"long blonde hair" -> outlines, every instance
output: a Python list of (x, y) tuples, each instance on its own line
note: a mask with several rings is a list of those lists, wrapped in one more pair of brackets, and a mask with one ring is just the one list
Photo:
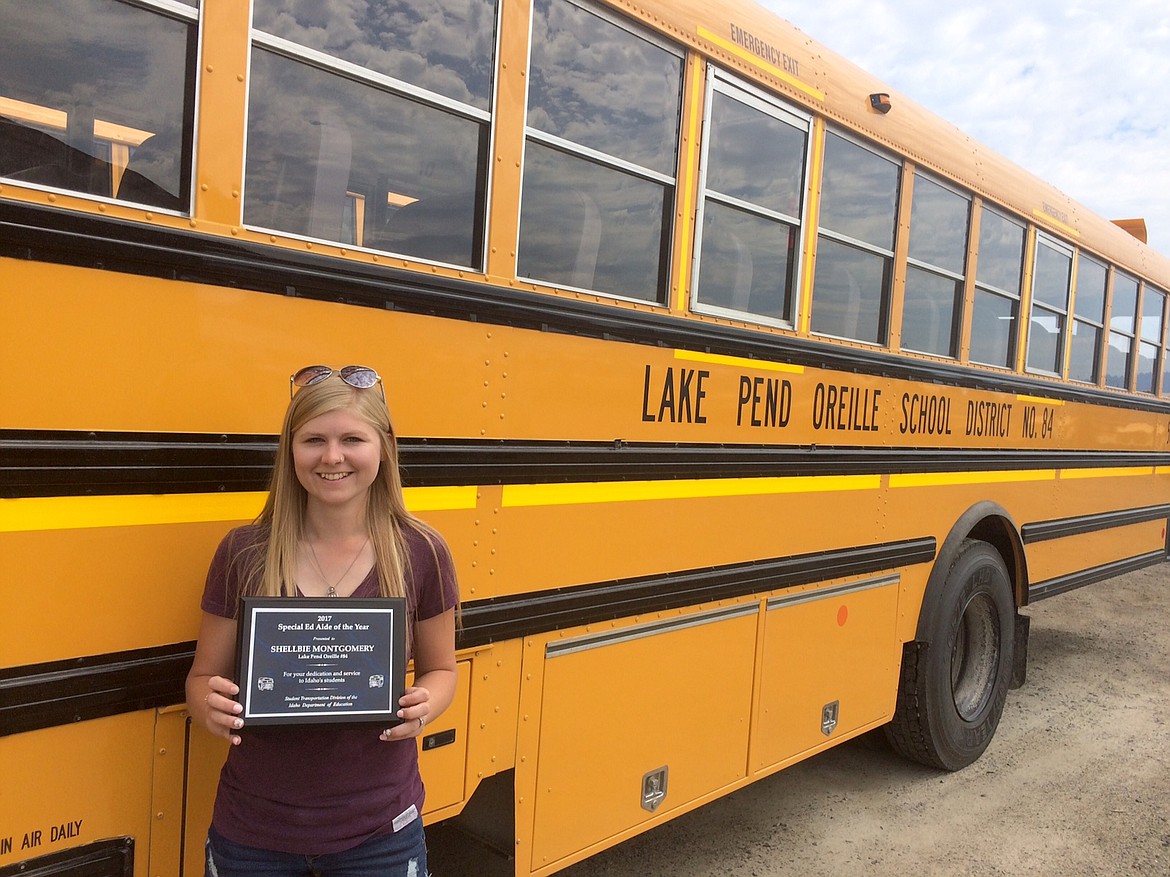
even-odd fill
[(293, 461), (292, 439), (296, 432), (312, 419), (339, 409), (347, 409), (371, 426), (381, 439), (381, 467), (367, 494), (366, 523), (374, 550), (381, 597), (406, 597), (406, 583), (409, 572), (409, 552), (405, 536), (406, 527), (425, 534), (433, 548), (432, 531), (407, 510), (403, 495), (395, 435), (384, 399), (377, 388), (354, 388), (334, 376), (299, 390), (288, 404), (279, 440), (270, 489), (264, 508), (255, 521), (262, 535), (245, 563), (243, 594), (259, 596), (291, 596), (296, 594), (295, 574), (297, 547), (305, 535), (305, 516), (308, 495), (297, 477)]

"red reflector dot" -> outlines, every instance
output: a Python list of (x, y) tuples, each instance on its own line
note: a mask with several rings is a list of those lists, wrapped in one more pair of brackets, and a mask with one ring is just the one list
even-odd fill
[(837, 622), (839, 626), (844, 626), (848, 617), (848, 610), (847, 606), (843, 605), (839, 608), (837, 615)]

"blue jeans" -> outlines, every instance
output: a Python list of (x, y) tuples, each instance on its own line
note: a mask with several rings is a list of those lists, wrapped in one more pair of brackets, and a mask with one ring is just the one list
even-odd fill
[(232, 843), (210, 828), (206, 844), (205, 877), (428, 877), (425, 841), (422, 819), (417, 818), (397, 832), (377, 835), (347, 851), (320, 855), (305, 855), (265, 850)]

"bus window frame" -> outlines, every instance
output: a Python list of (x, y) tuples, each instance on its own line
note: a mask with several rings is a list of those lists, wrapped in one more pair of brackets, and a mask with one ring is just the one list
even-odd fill
[[(1069, 324), (1069, 337), (1065, 367), (1064, 380), (1074, 384), (1086, 386), (1101, 386), (1103, 379), (1102, 352), (1107, 343), (1108, 326), (1107, 321), (1107, 308), (1109, 300), (1111, 262), (1081, 248), (1077, 248), (1073, 269), (1071, 313)], [(1082, 280), (1081, 267), (1082, 261), (1089, 261), (1101, 269), (1103, 281), (1100, 291), (1101, 297), (1101, 314), (1099, 320), (1091, 319), (1078, 312), (1078, 291)], [(1074, 334), (1077, 323), (1091, 327), (1098, 333), (1092, 364), (1093, 379), (1087, 381), (1071, 376)]]
[[(944, 267), (915, 258), (910, 253), (915, 225), (913, 209), (914, 195), (911, 191), (909, 210), (909, 220), (904, 233), (907, 238), (906, 261), (906, 275), (901, 288), (901, 324), (898, 335), (900, 352), (934, 357), (959, 362), (961, 353), (961, 341), (965, 328), (964, 324), (966, 291), (971, 273), (972, 260), (968, 257), (971, 251), (972, 231), (976, 199), (973, 193), (944, 178), (915, 167), (913, 174), (915, 191), (919, 180), (925, 180), (965, 200), (967, 205), (964, 248), (962, 253), (963, 273), (956, 273)], [(951, 353), (944, 354), (922, 350), (906, 345), (904, 332), (906, 292), (911, 268), (938, 277), (945, 278), (959, 284), (954, 305), (954, 324), (951, 331)], [(904, 213), (907, 207), (903, 203), (901, 209)]]
[(1015, 324), (1007, 339), (1009, 345), (1007, 362), (1003, 364), (987, 362), (974, 358), (968, 350), (966, 360), (968, 364), (992, 370), (1015, 371), (1015, 364), (1020, 348), (1023, 319), (1024, 277), (1029, 243), (1030, 227), (1029, 223), (1008, 209), (994, 202), (982, 201), (979, 210), (980, 239), (974, 242), (976, 253), (982, 250), (982, 237), (985, 228), (984, 219), (989, 212), (1022, 229), (1017, 280), (1017, 289), (1016, 293), (979, 279), (980, 259), (978, 255), (974, 261), (974, 274), (972, 281), (971, 331), (974, 331), (976, 305), (980, 292), (1005, 300), (1014, 302), (1016, 307)]
[[(708, 66), (705, 88), (698, 176), (695, 189), (698, 206), (695, 216), (691, 271), (693, 280), (689, 298), (691, 312), (793, 331), (799, 325), (803, 277), (807, 266), (803, 255), (807, 242), (810, 205), (808, 182), (812, 167), (812, 142), (815, 135), (815, 121), (812, 115), (711, 62)], [(719, 204), (745, 210), (754, 216), (794, 226), (797, 232), (788, 319), (779, 319), (750, 311), (703, 303), (699, 300), (704, 221), (708, 198)], [(706, 183), (711, 158), (710, 143), (715, 91), (805, 133), (805, 147), (802, 165), (802, 179), (798, 194), (801, 198), (799, 216), (791, 216), (720, 193), (713, 194)]]
[[(1027, 327), (1019, 339), (1024, 345), (1024, 373), (1064, 379), (1067, 369), (1067, 360), (1069, 344), (1077, 254), (1076, 248), (1056, 237), (1037, 229), (1032, 251), (1030, 288), (1028, 298), (1028, 312), (1026, 320), (1021, 320), (1021, 326)], [(1037, 303), (1036, 290), (1042, 246), (1068, 259), (1067, 281), (1064, 292), (1064, 309), (1060, 310), (1044, 302)], [(1046, 315), (1059, 315), (1060, 326), (1057, 332), (1056, 370), (1038, 368), (1030, 363), (1032, 348), (1032, 321), (1038, 309)]]
[[(1140, 313), (1142, 278), (1135, 274), (1111, 264), (1111, 273), (1106, 321), (1106, 333), (1104, 347), (1104, 359), (1101, 380), (1101, 384), (1105, 389), (1135, 395), (1134, 382), (1136, 371), (1136, 358), (1137, 330)], [(1114, 308), (1117, 297), (1117, 285), (1119, 278), (1132, 283), (1134, 287), (1134, 301), (1131, 327), (1129, 331), (1114, 328), (1115, 313)], [(1108, 376), (1110, 356), (1112, 350), (1111, 339), (1115, 336), (1128, 339), (1129, 345), (1122, 385), (1110, 384)]]
[[(902, 182), (907, 171), (906, 157), (886, 149), (845, 128), (825, 125), (821, 134), (820, 151), (820, 178), (814, 181), (817, 193), (817, 223), (813, 247), (815, 254), (811, 262), (812, 270), (811, 288), (807, 303), (808, 307), (807, 322), (810, 336), (890, 350), (891, 322), (895, 293), (899, 239), (904, 232), (899, 226), (905, 207), (902, 201), (903, 188)], [(897, 169), (891, 242), (891, 248), (886, 250), (868, 242), (845, 235), (824, 226), (823, 205), (825, 172), (828, 165), (828, 140), (829, 136), (836, 136), (849, 143), (891, 163)], [(820, 259), (820, 246), (822, 237), (835, 244), (873, 256), (880, 256), (885, 267), (879, 323), (878, 339), (873, 341), (814, 329), (812, 325), (816, 301), (816, 277)]]
[[(1159, 384), (1164, 367), (1166, 322), (1169, 300), (1165, 291), (1143, 280), (1141, 286), (1135, 339), (1137, 347), (1137, 356), (1134, 363), (1134, 393), (1146, 396), (1157, 396), (1161, 394)], [(1161, 309), (1157, 324), (1158, 337), (1152, 338), (1146, 335), (1147, 316), (1146, 311), (1147, 296), (1155, 296), (1161, 299)], [(1146, 390), (1137, 386), (1141, 373), (1142, 349), (1152, 347), (1154, 351), (1152, 373), (1152, 386)]]
[[(601, 4), (583, 0), (549, 0), (567, 3), (678, 58), (680, 70), (673, 166), (668, 174), (544, 131), (529, 124), (535, 39), (532, 32), (534, 25), (530, 20), (527, 62), (528, 74), (525, 78), (523, 140), (518, 192), (516, 235), (514, 246), (516, 254), (515, 280), (543, 287), (598, 296), (605, 299), (665, 309), (669, 307), (671, 271), (675, 261), (675, 235), (678, 223), (676, 214), (681, 185), (679, 158), (683, 125), (683, 97), (687, 51), (684, 44), (674, 42), (633, 18), (628, 18)], [(586, 287), (520, 272), (521, 232), (524, 223), (525, 185), (530, 143), (666, 188), (670, 209), (664, 212), (669, 222), (662, 228), (660, 258), (658, 265), (659, 285), (653, 298), (630, 296), (594, 287)], [(532, 0), (527, 4), (532, 15)]]
[[(190, 125), (189, 154), (184, 162), (182, 137), (180, 140), (179, 166), (187, 170), (187, 201), (180, 209), (122, 198), (117, 194), (132, 157), (132, 150), (163, 132), (136, 128), (96, 117), (93, 121), (93, 140), (103, 142), (109, 151), (110, 194), (97, 194), (77, 189), (1, 176), (4, 185), (62, 195), (108, 206), (140, 208), (154, 214), (185, 218), (193, 216), (199, 155), (199, 108), (203, 69), (203, 13), (201, 0), (114, 0), (118, 5), (134, 8), (178, 21), (195, 28), (194, 60), (189, 70), (190, 77), (184, 76), (184, 106), (182, 112), (184, 125)], [(68, 123), (67, 111), (13, 99), (4, 99), (8, 116), (41, 128), (63, 130)]]
[[(249, 26), (248, 67), (248, 94), (245, 106), (244, 131), (244, 165), (240, 193), (240, 223), (250, 231), (285, 239), (317, 243), (379, 255), (389, 255), (422, 264), (442, 265), (478, 273), (486, 270), (494, 165), (490, 158), (496, 135), (499, 76), (495, 75), (491, 94), (493, 107), (486, 111), (332, 55)], [(252, 104), (252, 58), (257, 46), (274, 54), (373, 89), (396, 98), (415, 102), (429, 109), (449, 113), (462, 119), (487, 126), (487, 153), (483, 172), (485, 189), (483, 199), (482, 228), (472, 231), (479, 236), (479, 267), (440, 262), (420, 256), (366, 245), (316, 237), (298, 232), (244, 222), (244, 210), (247, 204), (249, 181), (247, 171), (248, 128)], [(501, 3), (496, 4), (495, 64), (499, 64)], [(355, 215), (364, 214), (366, 205), (358, 203), (347, 186), (346, 198)], [(358, 228), (354, 240), (362, 241), (365, 232)]]

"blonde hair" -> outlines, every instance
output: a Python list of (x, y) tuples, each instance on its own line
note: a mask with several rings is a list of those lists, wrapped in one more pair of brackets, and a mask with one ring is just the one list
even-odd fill
[(297, 546), (305, 535), (305, 516), (308, 495), (297, 477), (293, 461), (292, 439), (296, 432), (315, 417), (346, 408), (373, 428), (381, 440), (381, 467), (367, 494), (366, 523), (374, 550), (380, 596), (405, 598), (410, 559), (404, 531), (408, 528), (421, 532), (434, 549), (433, 531), (407, 510), (403, 495), (396, 440), (384, 398), (377, 388), (352, 388), (335, 375), (298, 391), (289, 403), (279, 440), (269, 493), (264, 507), (255, 522), (262, 536), (245, 562), (243, 594), (258, 596), (291, 596), (296, 594), (295, 574)]

